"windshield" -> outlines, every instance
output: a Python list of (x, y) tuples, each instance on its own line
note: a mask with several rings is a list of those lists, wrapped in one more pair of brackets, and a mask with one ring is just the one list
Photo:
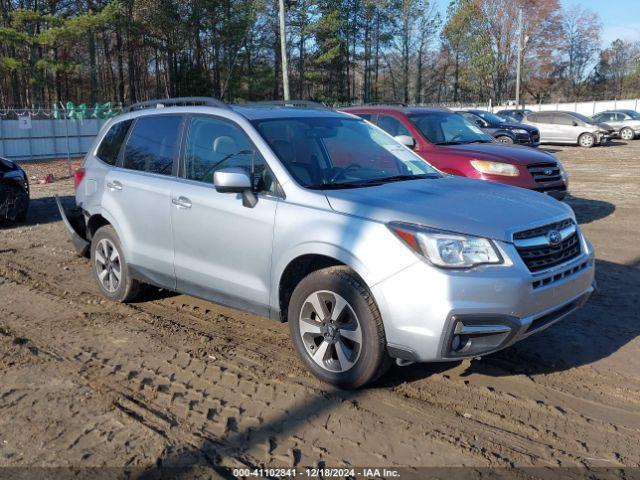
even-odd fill
[(469, 122), (459, 115), (451, 112), (431, 112), (427, 113), (410, 114), (409, 118), (425, 137), (432, 143), (438, 145), (450, 145), (474, 143), (489, 143), (493, 141), (491, 137), (481, 131), (482, 130)]
[(584, 115), (577, 113), (575, 113), (571, 112), (570, 115), (576, 118), (585, 123), (592, 124), (597, 123), (595, 120)]
[(255, 120), (253, 124), (268, 143), (292, 176), (305, 187), (317, 189), (342, 188), (354, 188), (398, 181), (440, 177), (439, 173), (421, 158), (379, 129), (360, 119), (326, 117)]
[(505, 123), (507, 120), (506, 118), (484, 111), (475, 111), (471, 112), (473, 113), (490, 123), (493, 124)]

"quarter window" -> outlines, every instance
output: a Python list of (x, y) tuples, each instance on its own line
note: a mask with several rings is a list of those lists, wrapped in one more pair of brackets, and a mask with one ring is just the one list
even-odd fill
[(177, 156), (179, 148), (180, 129), (182, 120), (182, 116), (170, 115), (141, 117), (137, 120), (126, 146), (124, 156), (124, 168), (134, 170), (167, 175), (171, 175), (174, 160)]
[(190, 123), (185, 150), (183, 172), (182, 176), (188, 179), (208, 183), (213, 183), (214, 174), (217, 170), (233, 167), (243, 169), (252, 179), (255, 191), (271, 191), (273, 187), (272, 177), (264, 160), (243, 130), (233, 123), (214, 117), (193, 117)]
[(117, 161), (120, 150), (130, 126), (132, 122), (131, 119), (113, 124), (104, 137), (97, 151), (97, 157), (104, 162), (110, 165), (115, 165)]

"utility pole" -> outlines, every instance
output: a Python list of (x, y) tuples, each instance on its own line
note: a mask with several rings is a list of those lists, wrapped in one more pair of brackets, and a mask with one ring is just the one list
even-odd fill
[(285, 19), (285, 11), (284, 0), (279, 0), (279, 16), (280, 32), (281, 54), (281, 58), (283, 82), (283, 90), (284, 100), (286, 101), (290, 100), (289, 89), (288, 62), (287, 63), (286, 42)]
[(517, 108), (520, 108), (520, 97), (521, 79), (522, 61), (524, 46), (524, 39), (523, 16), (523, 9), (521, 5), (519, 8), (519, 27), (518, 44), (517, 61), (516, 84), (516, 104)]

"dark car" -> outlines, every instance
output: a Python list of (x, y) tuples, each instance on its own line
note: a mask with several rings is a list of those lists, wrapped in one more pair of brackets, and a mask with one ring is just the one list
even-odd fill
[(495, 112), (498, 116), (507, 118), (508, 119), (512, 119), (517, 122), (521, 122), (527, 114), (532, 113), (532, 110), (528, 109), (506, 109)]
[(530, 189), (545, 193), (557, 199), (562, 199), (567, 195), (568, 181), (567, 174), (561, 163), (553, 154), (540, 150), (518, 145), (508, 145), (498, 142), (479, 128), (451, 110), (422, 107), (363, 105), (364, 106), (343, 108), (343, 111), (354, 114), (373, 123), (413, 150), (429, 163), (444, 172), (455, 175), (484, 180)]
[(25, 221), (29, 205), (29, 187), (27, 175), (21, 167), (14, 162), (0, 157), (0, 222), (20, 222)]
[(480, 128), (486, 133), (494, 137), (497, 141), (507, 144), (517, 144), (536, 147), (540, 144), (540, 135), (538, 129), (534, 127), (517, 123), (511, 123), (503, 118), (486, 111), (480, 110), (464, 110), (457, 113), (473, 124), (477, 125)]

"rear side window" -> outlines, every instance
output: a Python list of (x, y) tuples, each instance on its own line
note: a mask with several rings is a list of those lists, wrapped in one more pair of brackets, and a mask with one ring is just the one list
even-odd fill
[(527, 120), (534, 122), (541, 123), (553, 123), (553, 113), (544, 112), (542, 113), (532, 113), (527, 116)]
[(181, 129), (182, 117), (175, 115), (161, 115), (157, 116), (142, 117), (137, 120), (125, 148), (123, 167), (128, 169), (166, 175), (171, 175), (173, 163), (177, 156)]
[(97, 151), (97, 157), (104, 162), (110, 165), (115, 165), (117, 161), (120, 150), (130, 126), (133, 120), (127, 120), (113, 124), (104, 137)]

